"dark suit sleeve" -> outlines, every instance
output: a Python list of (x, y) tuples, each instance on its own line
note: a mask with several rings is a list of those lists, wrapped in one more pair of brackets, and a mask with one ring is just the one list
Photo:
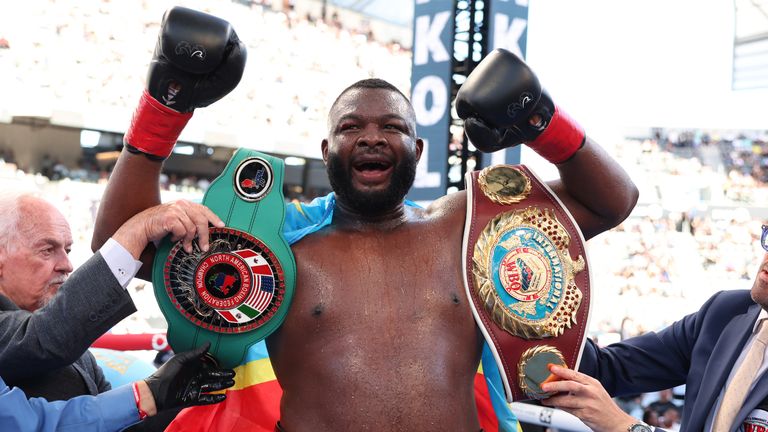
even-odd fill
[(41, 370), (51, 370), (71, 364), (84, 354), (90, 345), (99, 337), (124, 318), (136, 311), (129, 294), (121, 287), (102, 257), (97, 253), (72, 273), (49, 304), (33, 313), (17, 309), (0, 311), (0, 376), (12, 381), (39, 375)]
[(655, 391), (674, 387), (685, 383), (689, 370), (697, 339), (708, 314), (720, 294), (716, 294), (702, 306), (700, 310), (683, 318), (657, 333), (652, 332), (601, 348), (598, 347), (589, 339), (583, 352), (579, 370), (598, 379), (612, 396), (616, 396)]
[(106, 378), (101, 367), (98, 364), (96, 360), (90, 352), (87, 353), (91, 359), (92, 376), (97, 387), (98, 393), (102, 393), (111, 390), (112, 388), (111, 384)]

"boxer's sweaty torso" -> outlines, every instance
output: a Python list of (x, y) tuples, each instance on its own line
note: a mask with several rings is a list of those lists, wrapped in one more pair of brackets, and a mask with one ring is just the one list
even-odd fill
[(284, 391), (281, 407), (281, 424), (287, 431), (425, 431), (430, 430), (477, 431), (479, 427), (474, 400), (473, 383), (480, 355), (481, 337), (475, 325), (463, 286), (461, 272), (461, 249), (463, 209), (443, 206), (443, 212), (409, 211), (408, 221), (392, 229), (342, 229), (333, 225), (303, 239), (293, 247), (297, 262), (297, 287), (292, 306), (281, 329), (268, 340), (271, 358), (279, 381)]

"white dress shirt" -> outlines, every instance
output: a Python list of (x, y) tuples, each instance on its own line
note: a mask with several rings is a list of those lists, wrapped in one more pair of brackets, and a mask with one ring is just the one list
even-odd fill
[(131, 254), (118, 242), (110, 237), (105, 244), (99, 250), (103, 258), (121, 286), (126, 289), (130, 282), (135, 276), (142, 265), (141, 261), (135, 260)]

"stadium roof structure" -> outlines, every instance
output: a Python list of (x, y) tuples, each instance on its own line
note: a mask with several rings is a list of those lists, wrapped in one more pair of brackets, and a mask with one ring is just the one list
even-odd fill
[(735, 0), (734, 4), (735, 8), (737, 25), (736, 39), (750, 37), (768, 37), (768, 0)]
[(745, 90), (759, 88), (768, 88), (768, 0), (735, 0), (735, 25), (733, 70), (732, 89), (737, 90)]
[(329, 4), (342, 8), (349, 9), (361, 14), (383, 21), (403, 27), (410, 27), (412, 24), (414, 9), (414, 0), (327, 0)]

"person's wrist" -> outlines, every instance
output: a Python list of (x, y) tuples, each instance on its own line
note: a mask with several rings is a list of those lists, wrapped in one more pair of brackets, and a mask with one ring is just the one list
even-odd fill
[(622, 428), (617, 430), (617, 432), (651, 432), (655, 429), (642, 421), (632, 417), (626, 423)]
[(192, 116), (193, 112), (180, 112), (166, 106), (155, 99), (145, 90), (142, 94), (140, 101), (134, 113), (129, 127), (124, 137), (125, 147), (131, 153), (143, 153), (153, 160), (161, 161), (167, 158), (171, 153), (179, 136)]
[[(111, 237), (129, 252), (134, 259), (139, 260), (142, 253), (146, 247), (149, 241), (143, 233), (144, 232), (131, 227), (133, 225), (131, 220), (129, 220), (120, 227)], [(141, 234), (137, 234), (137, 232), (141, 232)]]
[(618, 423), (617, 422), (617, 427), (614, 432), (628, 432), (631, 427), (639, 420), (633, 418), (632, 419), (624, 420)]
[(142, 380), (137, 382), (137, 386), (139, 391), (140, 397), (140, 404), (139, 408), (149, 416), (153, 416), (157, 414), (157, 406), (153, 395), (149, 387), (145, 381)]
[(579, 124), (558, 107), (555, 107), (555, 111), (549, 125), (546, 128), (535, 140), (527, 143), (527, 145), (541, 156), (550, 162), (556, 164), (564, 162), (571, 158), (585, 143), (586, 137), (584, 130)]
[(142, 252), (145, 248), (147, 243), (143, 242), (137, 241), (130, 235), (122, 236), (117, 233), (111, 237), (127, 250), (134, 259), (139, 260)]

